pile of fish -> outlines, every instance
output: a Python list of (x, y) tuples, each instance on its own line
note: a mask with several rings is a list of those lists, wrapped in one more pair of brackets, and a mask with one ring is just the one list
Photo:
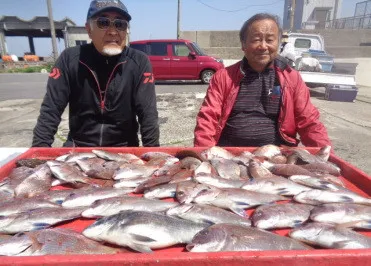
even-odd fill
[[(344, 185), (339, 167), (328, 161), (332, 147), (324, 147), (314, 154), (299, 148), (281, 148), (271, 144), (257, 148), (252, 152), (245, 151), (236, 154), (217, 146), (198, 152), (192, 149), (180, 149), (174, 154), (158, 151), (146, 152), (138, 155), (94, 149), (89, 152), (72, 152), (51, 160), (36, 158), (18, 160), (14, 169), (0, 184), (0, 256), (27, 256), (57, 254), (108, 254), (128, 252), (147, 252), (176, 245), (183, 245), (188, 252), (202, 252), (268, 250), (303, 250), (317, 248), (348, 249), (371, 248), (371, 237), (363, 232), (371, 229), (371, 199), (351, 191)], [(57, 227), (82, 218), (92, 219), (92, 223), (80, 232)], [(286, 236), (276, 234), (276, 229), (289, 229)]]

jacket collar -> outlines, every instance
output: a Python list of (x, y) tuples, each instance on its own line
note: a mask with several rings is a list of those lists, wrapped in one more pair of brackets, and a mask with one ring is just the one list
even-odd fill
[(100, 61), (104, 62), (106, 59), (111, 61), (112, 60), (116, 62), (116, 64), (125, 61), (126, 58), (128, 54), (128, 47), (125, 47), (124, 51), (119, 55), (121, 56), (115, 56), (111, 57), (105, 56), (99, 53), (94, 46), (93, 43), (90, 43), (85, 45), (81, 46), (80, 51), (80, 56), (79, 60), (84, 63), (91, 67), (95, 65)]

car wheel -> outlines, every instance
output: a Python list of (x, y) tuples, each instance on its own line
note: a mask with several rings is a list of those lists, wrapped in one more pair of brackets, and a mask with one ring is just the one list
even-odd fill
[(203, 71), (202, 71), (201, 75), (201, 79), (202, 83), (209, 84), (213, 75), (216, 72), (212, 70), (205, 70)]

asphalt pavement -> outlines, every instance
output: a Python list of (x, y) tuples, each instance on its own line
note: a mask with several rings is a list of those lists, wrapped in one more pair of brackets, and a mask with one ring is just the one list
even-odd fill
[[(321, 121), (325, 124), (337, 155), (371, 176), (371, 161), (370, 157), (371, 143), (371, 87), (359, 87), (356, 102), (325, 101), (325, 87), (311, 88), (311, 100), (321, 113)], [(0, 74), (0, 120), (1, 124), (0, 133), (0, 147), (27, 147), (31, 146), (32, 131), (36, 123), (45, 88), (46, 77), (39, 74), (16, 74), (12, 76), (8, 74)], [(191, 147), (193, 143), (193, 133), (195, 125), (195, 118), (205, 95), (207, 86), (197, 83), (168, 82), (156, 84), (157, 99), (160, 127), (160, 146), (176, 146)], [(61, 147), (68, 131), (68, 110), (63, 115), (53, 147)]]

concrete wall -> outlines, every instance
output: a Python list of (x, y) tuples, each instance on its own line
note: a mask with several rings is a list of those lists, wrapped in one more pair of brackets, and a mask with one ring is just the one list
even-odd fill
[[(371, 57), (371, 29), (351, 30), (334, 30), (325, 29), (321, 30), (302, 30), (298, 32), (321, 34), (324, 38), (326, 51), (337, 58), (354, 58)], [(235, 59), (239, 59), (243, 55), (240, 47), (241, 47), (239, 39), (239, 30), (234, 31), (185, 31), (181, 32), (181, 38), (192, 40), (196, 42), (210, 55), (222, 58)]]

